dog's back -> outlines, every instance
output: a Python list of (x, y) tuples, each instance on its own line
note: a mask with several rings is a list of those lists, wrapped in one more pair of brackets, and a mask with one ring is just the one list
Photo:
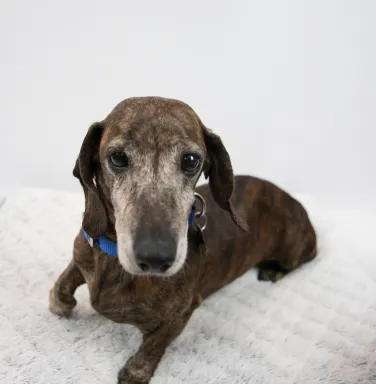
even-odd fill
[[(265, 180), (250, 176), (236, 176), (233, 203), (238, 214), (244, 217), (249, 226), (249, 232), (243, 232), (234, 224), (227, 212), (218, 207), (213, 200), (208, 185), (202, 185), (197, 188), (197, 192), (203, 196), (207, 205), (207, 224), (204, 232), (204, 237), (207, 250), (207, 257), (202, 262), (200, 283), (202, 296), (206, 297), (243, 274), (251, 268), (259, 266), (259, 279), (275, 281), (299, 265), (312, 259), (316, 254), (316, 234), (305, 209), (301, 203), (277, 186)], [(208, 274), (212, 277), (207, 279)]]

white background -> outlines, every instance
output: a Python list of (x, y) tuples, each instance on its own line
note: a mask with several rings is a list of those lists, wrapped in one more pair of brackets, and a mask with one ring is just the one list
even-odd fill
[(304, 192), (327, 198), (333, 202), (358, 199), (362, 202), (371, 201), (376, 194), (376, 52), (376, 0), (218, 1), (92, 1), (2, 0), (0, 4), (0, 113), (1, 119), (0, 186), (34, 186), (80, 191), (79, 183), (72, 175), (72, 169), (86, 130), (92, 122), (104, 118), (119, 101), (130, 96), (156, 95), (181, 99), (193, 107), (206, 125), (220, 134), (231, 156), (236, 173), (249, 173), (269, 179), (293, 193)]

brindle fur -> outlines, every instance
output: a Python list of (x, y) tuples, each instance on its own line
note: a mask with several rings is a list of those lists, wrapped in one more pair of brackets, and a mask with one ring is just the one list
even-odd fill
[[(182, 140), (192, 140), (205, 154), (205, 160), (202, 170), (209, 179), (209, 184), (195, 188), (205, 199), (207, 206), (207, 227), (202, 233), (197, 225), (187, 231), (188, 247), (184, 265), (171, 276), (135, 275), (127, 272), (117, 258), (112, 257), (93, 247), (84, 238), (81, 229), (74, 242), (74, 258), (50, 291), (50, 310), (60, 316), (69, 316), (76, 304), (74, 293), (77, 287), (86, 283), (89, 289), (91, 304), (100, 314), (116, 322), (133, 324), (143, 332), (143, 342), (135, 355), (130, 358), (118, 374), (118, 384), (144, 384), (149, 382), (166, 348), (183, 330), (192, 313), (204, 299), (236, 279), (256, 265), (259, 269), (258, 279), (275, 282), (287, 273), (316, 256), (316, 235), (305, 210), (300, 203), (272, 183), (250, 176), (233, 176), (229, 157), (219, 138), (204, 127), (190, 107), (180, 101), (158, 98), (136, 98), (126, 100), (118, 105), (103, 122), (94, 124), (85, 139), (73, 174), (79, 178), (85, 194), (85, 212), (82, 227), (93, 237), (103, 235), (117, 241), (116, 214), (111, 193), (114, 184), (104, 163), (108, 145), (115, 142), (122, 145), (127, 140), (146, 151), (156, 151), (173, 141), (175, 146)], [(154, 209), (146, 203), (149, 216), (156, 224), (164, 211), (164, 229), (173, 218), (167, 204), (176, 205), (175, 197), (171, 194), (167, 200)], [(153, 119), (166, 126), (166, 130), (155, 130), (151, 123)], [(138, 193), (130, 187), (130, 204), (135, 203)], [(191, 186), (192, 198), (197, 178)]]

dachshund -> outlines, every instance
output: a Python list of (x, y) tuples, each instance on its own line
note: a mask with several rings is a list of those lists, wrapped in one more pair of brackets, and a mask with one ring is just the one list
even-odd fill
[[(258, 279), (274, 282), (316, 256), (316, 234), (304, 207), (289, 194), (270, 182), (252, 176), (234, 175), (229, 155), (219, 136), (205, 126), (191, 107), (181, 101), (159, 97), (135, 97), (120, 102), (104, 120), (91, 125), (84, 139), (72, 174), (78, 178), (86, 197), (82, 225), (74, 241), (73, 258), (50, 290), (49, 303), (50, 312), (68, 318), (76, 304), (74, 294), (77, 287), (86, 283), (89, 289), (91, 305), (100, 314), (116, 322), (134, 325), (143, 333), (143, 340), (139, 349), (118, 372), (117, 384), (144, 384), (149, 383), (167, 347), (183, 331), (193, 312), (201, 302), (254, 267), (258, 269)], [(196, 186), (202, 173), (208, 180), (208, 184)]]

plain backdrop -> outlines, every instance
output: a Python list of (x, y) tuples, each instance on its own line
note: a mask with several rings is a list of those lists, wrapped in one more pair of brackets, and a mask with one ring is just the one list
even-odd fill
[(146, 1), (94, 1), (0, 0), (0, 112), (1, 118), (0, 187), (27, 186), (80, 191), (79, 183), (72, 175), (72, 168), (89, 124), (105, 117), (120, 100), (133, 96), (156, 95), (181, 99), (193, 107), (206, 125), (221, 136), (231, 156), (236, 173), (249, 173), (269, 179), (293, 193), (305, 192), (325, 198), (333, 202), (355, 200), (364, 203), (376, 197), (376, 111), (376, 0), (301, 0), (174, 1), (170, 0)]

